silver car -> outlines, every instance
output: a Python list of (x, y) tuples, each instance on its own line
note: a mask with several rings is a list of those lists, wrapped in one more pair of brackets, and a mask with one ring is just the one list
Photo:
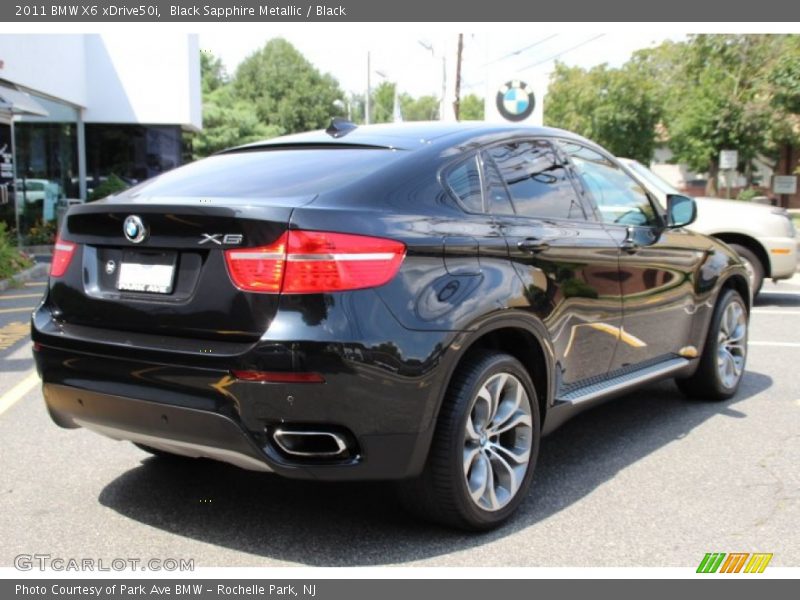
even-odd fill
[[(705, 197), (696, 198), (697, 218), (689, 229), (722, 240), (738, 253), (745, 265), (750, 276), (753, 297), (757, 295), (765, 278), (770, 278), (775, 281), (790, 278), (796, 273), (798, 265), (798, 238), (792, 219), (785, 209), (748, 202)], [(619, 159), (661, 204), (665, 206), (667, 194), (680, 194), (675, 188), (648, 168), (634, 159)]]

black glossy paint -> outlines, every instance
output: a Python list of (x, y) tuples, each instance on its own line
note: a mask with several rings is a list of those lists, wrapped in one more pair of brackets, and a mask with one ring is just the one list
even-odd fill
[[(488, 345), (516, 355), (526, 362), (540, 391), (545, 433), (579, 408), (557, 402), (559, 391), (605, 375), (613, 369), (671, 355), (690, 345), (701, 350), (715, 299), (724, 285), (747, 286), (745, 271), (729, 248), (709, 238), (661, 226), (633, 228), (635, 248), (623, 249), (630, 234), (627, 228), (599, 223), (586, 197), (578, 197), (588, 218), (571, 220), (467, 212), (441, 181), (443, 171), (487, 147), (511, 139), (573, 139), (602, 150), (563, 131), (484, 125), (419, 125), (360, 127), (335, 140), (321, 132), (283, 138), (225, 153), (223, 175), (209, 176), (209, 195), (180, 169), (112, 198), (70, 209), (61, 236), (80, 245), (65, 276), (52, 280), (32, 323), (36, 359), (54, 420), (65, 427), (95, 421), (139, 429), (152, 421), (154, 434), (204, 440), (202, 413), (209, 414), (207, 442), (245, 449), (285, 476), (339, 479), (394, 479), (414, 476), (423, 468), (444, 391), (464, 354)], [(224, 248), (268, 245), (288, 229), (321, 230), (391, 238), (406, 243), (407, 255), (397, 276), (380, 288), (327, 294), (281, 295), (240, 292), (232, 285), (223, 259)], [(236, 156), (246, 157), (249, 170), (276, 151), (300, 159), (313, 147), (316, 173), (326, 172), (318, 162), (345, 149), (354, 161), (363, 153), (392, 152), (391, 160), (369, 159), (370, 169), (349, 169), (350, 177), (302, 183), (294, 197), (284, 176), (278, 191), (251, 189), (244, 180), (231, 187), (249, 190), (239, 198), (220, 194), (222, 177), (237, 179)], [(104, 266), (127, 252), (175, 254), (178, 276), (172, 294), (118, 292)], [(348, 432), (357, 455), (331, 462), (290, 459), (275, 448), (269, 435), (278, 425), (326, 427)], [(231, 375), (236, 370), (315, 372), (324, 376), (325, 383), (286, 384), (242, 382)], [(149, 238), (137, 246), (123, 238), (122, 221), (135, 213), (149, 226)], [(203, 234), (241, 234), (239, 245), (202, 243)], [(220, 168), (213, 157), (184, 168), (198, 174)], [(165, 428), (159, 407), (169, 407), (174, 429)], [(180, 426), (181, 414), (191, 414), (192, 430)], [(230, 431), (238, 432), (242, 439), (230, 442)]]

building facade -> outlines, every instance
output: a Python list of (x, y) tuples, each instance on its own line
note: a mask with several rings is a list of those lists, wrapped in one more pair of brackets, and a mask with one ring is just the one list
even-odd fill
[(124, 35), (112, 33), (64, 35), (0, 35), (0, 219), (16, 231), (21, 244), (45, 243), (55, 228), (58, 209), (70, 203), (90, 199), (107, 189), (110, 182), (129, 186), (177, 166), (186, 160), (185, 134), (201, 129), (201, 89), (198, 39), (195, 35)]

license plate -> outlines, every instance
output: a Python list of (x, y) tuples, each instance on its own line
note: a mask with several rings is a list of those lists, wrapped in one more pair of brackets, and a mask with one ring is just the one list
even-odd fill
[(148, 264), (132, 262), (121, 262), (117, 284), (118, 290), (168, 294), (172, 291), (175, 268), (173, 264)]

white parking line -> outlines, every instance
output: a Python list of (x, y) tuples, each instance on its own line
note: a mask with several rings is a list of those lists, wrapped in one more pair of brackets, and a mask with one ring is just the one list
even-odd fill
[(771, 290), (769, 291), (761, 291), (759, 296), (780, 295), (800, 295), (800, 291), (780, 290)]
[(789, 347), (800, 348), (800, 343), (786, 342), (780, 342), (758, 341), (748, 341), (748, 345), (753, 346), (761, 346), (784, 347)]
[(18, 383), (7, 392), (0, 397), (0, 416), (15, 403), (23, 397), (40, 382), (39, 377), (35, 370), (31, 370), (23, 380)]
[(754, 308), (751, 312), (755, 314), (761, 314), (784, 315), (800, 315), (800, 310), (786, 310), (774, 309), (758, 308)]

